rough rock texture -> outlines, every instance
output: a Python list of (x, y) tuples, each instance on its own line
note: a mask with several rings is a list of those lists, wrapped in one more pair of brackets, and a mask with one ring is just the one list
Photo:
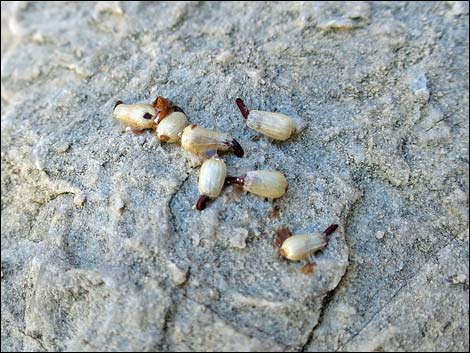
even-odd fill
[[(1, 241), (1, 351), (26, 350), (269, 350), (407, 350), (464, 351), (469, 349), (468, 153), (469, 75), (468, 3), (452, 2), (426, 3), (309, 2), (287, 3), (154, 3), (140, 2), (64, 3), (2, 2), (1, 43)], [(168, 96), (185, 110), (191, 122), (231, 133), (247, 151), (244, 159), (224, 154), (230, 175), (261, 168), (284, 171), (290, 183), (287, 196), (272, 202), (230, 187), (203, 212), (196, 211), (198, 169), (191, 168), (188, 156), (178, 145), (160, 144), (150, 132), (140, 135), (124, 133), (110, 115), (115, 101), (150, 102), (158, 95)], [(316, 255), (314, 273), (308, 276), (300, 271), (304, 263), (282, 261), (273, 245), (276, 230), (287, 225), (295, 231), (320, 231), (332, 223), (341, 224), (324, 251)], [(307, 127), (286, 143), (275, 143), (246, 128), (233, 100), (242, 96), (249, 107), (286, 113), (305, 120)]]

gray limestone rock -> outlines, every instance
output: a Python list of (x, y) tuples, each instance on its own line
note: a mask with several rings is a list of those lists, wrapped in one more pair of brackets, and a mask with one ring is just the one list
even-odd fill
[[(469, 70), (468, 5), (448, 2), (137, 2), (2, 2), (1, 127), (1, 341), (2, 351), (167, 351), (259, 351), (404, 350), (469, 351), (468, 300), (468, 187)], [(196, 211), (198, 168), (192, 168), (190, 156), (178, 145), (161, 143), (150, 131), (140, 135), (125, 132), (111, 116), (115, 101), (151, 103), (158, 94), (169, 98), (185, 110), (190, 122), (230, 133), (245, 148), (245, 158), (222, 153), (231, 176), (255, 169), (277, 169), (285, 174), (290, 184), (286, 196), (268, 201), (230, 185), (202, 212)], [(275, 142), (248, 129), (235, 104), (236, 97), (242, 97), (249, 108), (282, 112), (306, 124), (287, 142)], [(324, 250), (299, 263), (282, 259), (274, 245), (277, 229), (290, 226), (294, 233), (321, 231), (334, 222), (340, 225)], [(300, 269), (310, 261), (315, 263), (313, 274), (304, 274)]]

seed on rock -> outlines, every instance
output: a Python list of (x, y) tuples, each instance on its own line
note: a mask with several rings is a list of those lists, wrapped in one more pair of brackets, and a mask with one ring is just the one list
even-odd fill
[(225, 185), (236, 184), (243, 186), (244, 190), (250, 192), (259, 196), (273, 199), (278, 198), (284, 195), (288, 188), (288, 184), (287, 180), (283, 174), (277, 171), (262, 170), (258, 171), (248, 171), (245, 176), (237, 177), (230, 176), (225, 179)]
[(171, 113), (163, 120), (158, 124), (156, 130), (158, 138), (162, 141), (169, 143), (175, 143), (180, 141), (182, 133), (184, 129), (188, 124), (187, 118), (184, 113), (175, 111)]
[(199, 175), (198, 186), (200, 197), (195, 207), (199, 210), (203, 210), (210, 199), (214, 199), (218, 197), (222, 189), (227, 172), (226, 166), (223, 160), (217, 157), (214, 157), (207, 160), (202, 164)]
[(246, 121), (248, 127), (265, 135), (276, 140), (284, 141), (291, 137), (296, 131), (296, 123), (292, 118), (286, 115), (279, 113), (254, 110), (249, 111), (241, 98), (237, 98), (236, 103)]
[(229, 149), (233, 149), (234, 153), (237, 157), (243, 157), (244, 152), (239, 143), (228, 134), (204, 128), (198, 125), (194, 124), (186, 127), (183, 131), (181, 139), (182, 147), (189, 152), (199, 155), (205, 154), (209, 151), (225, 151)]
[(301, 260), (305, 258), (312, 253), (322, 249), (327, 245), (327, 236), (334, 232), (339, 225), (333, 224), (326, 229), (323, 233), (316, 233), (296, 235), (290, 237), (285, 240), (281, 247), (279, 251), (281, 256), (293, 261), (297, 261)]
[(114, 118), (115, 118), (123, 124), (129, 128), (139, 130), (150, 129), (154, 127), (154, 119), (156, 116), (155, 110), (152, 105), (140, 103), (136, 104), (125, 104), (120, 101), (118, 101), (115, 106), (113, 113)]

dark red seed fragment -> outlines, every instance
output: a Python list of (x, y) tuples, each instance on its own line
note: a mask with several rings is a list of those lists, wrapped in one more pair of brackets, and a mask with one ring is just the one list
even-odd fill
[(172, 111), (171, 104), (170, 100), (161, 96), (158, 96), (152, 104), (158, 114), (158, 119), (157, 124), (167, 116)]
[(207, 203), (210, 199), (209, 197), (205, 195), (201, 195), (198, 200), (196, 205), (196, 209), (202, 211), (200, 210), (204, 210), (207, 204)]
[(249, 110), (248, 109), (244, 103), (242, 99), (238, 98), (236, 99), (236, 103), (241, 113), (245, 119), (247, 119), (249, 114)]
[(337, 224), (333, 224), (331, 225), (326, 229), (325, 230), (323, 233), (325, 236), (328, 236), (334, 232), (338, 227), (338, 225)]
[(113, 110), (119, 105), (124, 103), (120, 100), (117, 100), (114, 106)]
[(244, 178), (242, 177), (237, 177), (229, 176), (225, 178), (225, 185), (230, 185), (235, 184), (243, 186), (244, 184)]
[(237, 140), (233, 139), (231, 144), (235, 155), (240, 158), (244, 156), (244, 151), (240, 144), (239, 144)]

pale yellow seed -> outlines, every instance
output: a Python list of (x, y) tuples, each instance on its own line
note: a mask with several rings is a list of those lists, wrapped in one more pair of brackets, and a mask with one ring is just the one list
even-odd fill
[(181, 144), (184, 149), (192, 153), (201, 154), (206, 152), (219, 150), (223, 151), (228, 150), (231, 146), (233, 139), (229, 134), (224, 133), (204, 128), (198, 125), (192, 124), (194, 125), (187, 126), (183, 131), (181, 139)]
[(286, 115), (278, 113), (261, 111), (255, 110), (251, 110), (246, 121), (248, 127), (276, 140), (285, 141), (293, 135), (295, 131), (295, 123), (293, 119)]
[[(113, 116), (122, 123), (127, 126), (132, 128), (139, 129), (151, 129), (154, 125), (154, 119), (156, 115), (155, 110), (152, 105), (138, 103), (140, 104), (120, 104), (116, 106), (113, 112)], [(145, 115), (149, 118), (144, 118)]]
[(165, 117), (158, 125), (156, 131), (159, 139), (168, 143), (175, 143), (180, 141), (182, 133), (184, 129), (188, 124), (187, 118), (184, 113), (180, 112), (173, 112)]
[(256, 195), (268, 198), (278, 198), (284, 195), (288, 188), (288, 184), (287, 180), (283, 174), (277, 171), (259, 170), (261, 171), (253, 171), (247, 172), (244, 178), (244, 189)]
[(301, 260), (305, 258), (312, 253), (319, 250), (323, 248), (327, 245), (327, 240), (326, 236), (320, 233), (314, 233), (310, 234), (305, 234), (292, 236), (286, 239), (280, 248), (280, 252), (281, 256), (293, 261), (297, 261)]
[(201, 167), (199, 176), (198, 187), (200, 195), (205, 195), (213, 199), (217, 197), (220, 193), (224, 184), (225, 179), (227, 174), (227, 169), (225, 164), (223, 160), (217, 157), (212, 158), (207, 160), (203, 163)]

